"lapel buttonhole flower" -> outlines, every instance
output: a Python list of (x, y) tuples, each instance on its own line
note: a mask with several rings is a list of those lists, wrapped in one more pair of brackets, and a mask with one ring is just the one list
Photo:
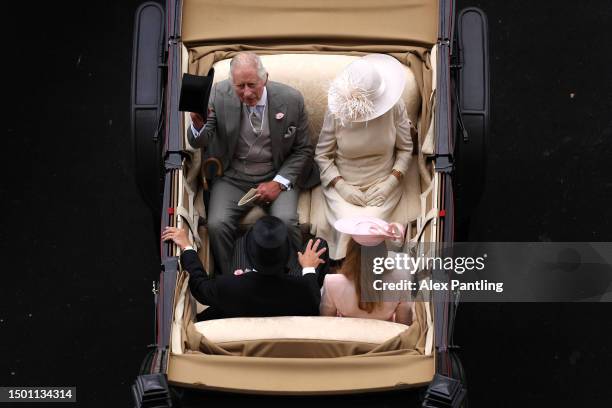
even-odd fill
[(285, 116), (284, 113), (280, 112), (278, 112), (277, 114), (276, 112), (275, 118), (278, 120), (280, 120)]

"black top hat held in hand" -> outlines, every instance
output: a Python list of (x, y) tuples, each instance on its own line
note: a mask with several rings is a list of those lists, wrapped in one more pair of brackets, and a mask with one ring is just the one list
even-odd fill
[(202, 76), (187, 74), (183, 74), (179, 104), (179, 110), (198, 113), (205, 118), (207, 114), (208, 105), (214, 76), (214, 70), (212, 67), (209, 71), (207, 76)]

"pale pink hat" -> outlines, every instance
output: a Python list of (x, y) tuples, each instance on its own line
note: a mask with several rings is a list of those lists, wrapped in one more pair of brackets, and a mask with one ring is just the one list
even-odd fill
[(405, 229), (400, 223), (389, 223), (379, 218), (368, 216), (357, 216), (359, 217), (342, 218), (337, 220), (334, 224), (334, 228), (340, 232), (350, 235), (358, 243), (364, 246), (375, 246), (379, 244), (385, 239), (389, 239), (397, 241), (403, 241)]

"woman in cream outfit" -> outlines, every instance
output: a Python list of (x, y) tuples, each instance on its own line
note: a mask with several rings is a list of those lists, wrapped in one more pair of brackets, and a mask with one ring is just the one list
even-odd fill
[(401, 179), (408, 169), (412, 155), (411, 124), (401, 97), (406, 79), (402, 65), (393, 57), (381, 54), (369, 54), (352, 63), (332, 82), (328, 95), (328, 105), (315, 153), (315, 159), (320, 168), (322, 188), (324, 199), (324, 221), (315, 226), (317, 235), (327, 240), (331, 259), (344, 259), (349, 236), (333, 229), (334, 222), (341, 217), (360, 216), (373, 216), (389, 222), (406, 222), (407, 216), (402, 210), (396, 211), (403, 194)]

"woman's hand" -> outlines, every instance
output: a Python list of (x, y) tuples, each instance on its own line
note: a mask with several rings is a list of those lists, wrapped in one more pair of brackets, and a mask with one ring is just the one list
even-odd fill
[(339, 179), (336, 183), (334, 187), (340, 196), (346, 201), (352, 204), (359, 206), (366, 206), (366, 198), (364, 193), (357, 188), (347, 183), (343, 179)]
[(397, 177), (393, 175), (389, 175), (386, 179), (379, 183), (371, 187), (366, 191), (365, 196), (365, 200), (368, 206), (382, 206), (391, 193), (398, 187), (400, 183)]

